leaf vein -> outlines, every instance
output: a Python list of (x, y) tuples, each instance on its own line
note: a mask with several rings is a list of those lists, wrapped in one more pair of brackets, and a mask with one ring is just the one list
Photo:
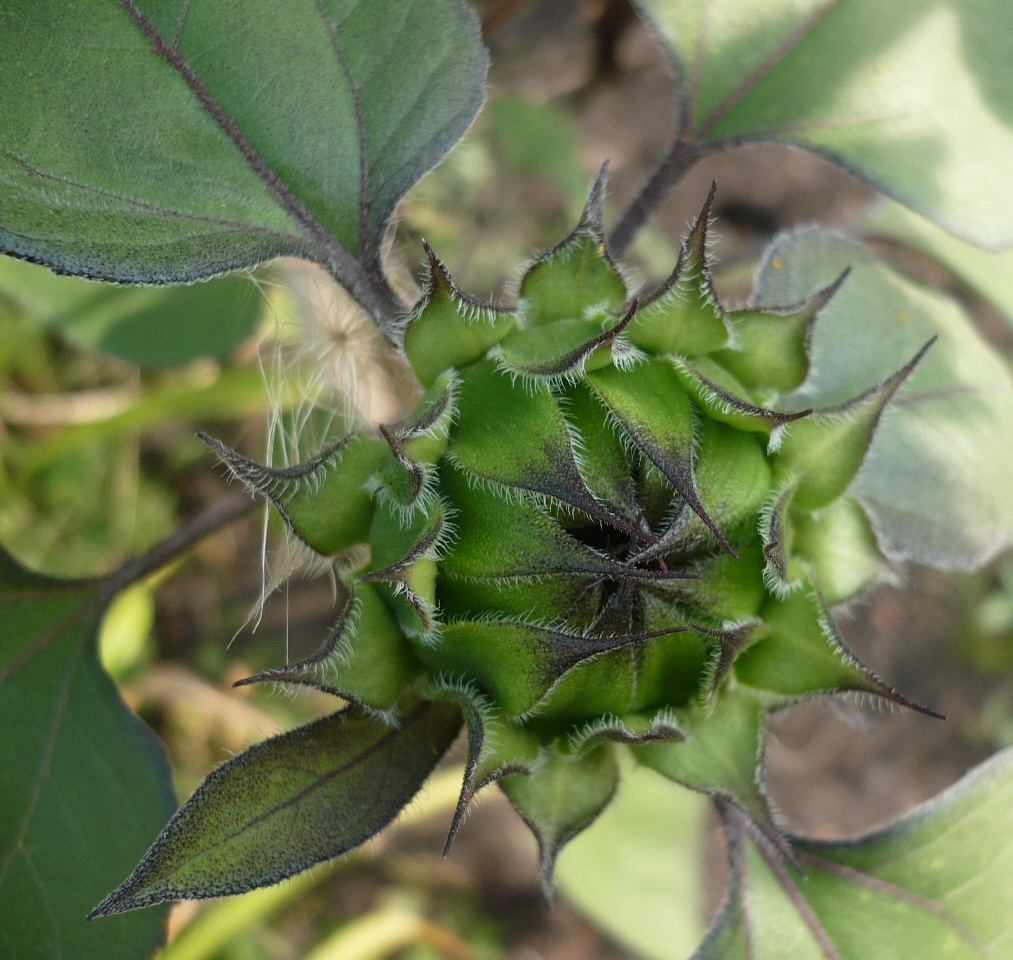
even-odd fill
[[(39, 768), (37, 780), (33, 786), (22, 824), (15, 842), (0, 864), (0, 884), (4, 880), (16, 853), (23, 848), (39, 801), (50, 772), (63, 720), (69, 701), (71, 691), (80, 661), (87, 643), (89, 634), (85, 630), (79, 639), (68, 664), (68, 670), (57, 701), (51, 732), (43, 750), (42, 762)], [(54, 632), (50, 631), (49, 642)]]

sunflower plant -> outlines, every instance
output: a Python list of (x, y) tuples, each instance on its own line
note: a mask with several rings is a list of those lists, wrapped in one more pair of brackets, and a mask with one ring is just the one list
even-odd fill
[[(85, 0), (73, 4), (12, 2), (0, 18), (7, 60), (0, 68), (0, 243), (4, 252), (65, 274), (124, 284), (183, 285), (287, 255), (324, 266), (412, 372), (416, 402), (407, 416), (333, 436), (303, 462), (284, 468), (257, 462), (202, 434), (223, 465), (337, 581), (333, 626), (315, 653), (239, 681), (312, 688), (335, 697), (334, 712), (249, 748), (212, 772), (142, 855), (167, 794), (156, 746), (124, 710), (94, 656), (97, 622), (113, 597), (248, 508), (231, 500), (105, 578), (70, 582), (32, 571), (3, 554), (0, 716), (33, 732), (0, 783), (14, 814), (0, 878), (10, 945), (37, 921), (36, 957), (145, 957), (161, 935), (153, 905), (246, 893), (362, 845), (395, 819), (460, 736), (466, 761), (446, 854), (480, 790), (500, 789), (537, 839), (543, 891), (551, 902), (557, 853), (611, 804), (623, 770), (636, 764), (711, 799), (727, 833), (733, 876), (724, 906), (695, 957), (1008, 957), (1013, 861), (988, 838), (1010, 827), (1011, 759), (1002, 753), (938, 800), (884, 830), (846, 843), (795, 836), (767, 797), (763, 758), (770, 716), (813, 698), (889, 704), (940, 719), (936, 704), (917, 704), (861, 662), (842, 639), (835, 612), (905, 561), (973, 569), (1013, 540), (1013, 395), (1007, 367), (954, 302), (897, 274), (850, 239), (813, 228), (775, 238), (742, 305), (722, 303), (711, 275), (711, 190), (666, 279), (637, 288), (620, 257), (681, 174), (716, 151), (751, 142), (778, 140), (824, 153), (943, 226), (985, 244), (1013, 239), (1008, 173), (994, 160), (1011, 134), (989, 97), (1011, 68), (1000, 52), (1006, 29), (918, 1), (884, 12), (867, 0), (786, 4), (781, 12), (741, 4), (643, 0), (637, 7), (673, 63), (678, 123), (670, 153), (610, 231), (606, 229), (607, 168), (601, 169), (574, 230), (520, 269), (513, 296), (493, 304), (461, 289), (438, 251), (426, 244), (418, 296), (404, 298), (392, 283), (383, 241), (398, 202), (467, 130), (482, 104), (486, 59), (473, 14), (460, 0), (325, 0), (293, 6), (280, 23), (273, 6)], [(130, 776), (147, 811), (95, 882), (61, 895), (55, 845), (83, 859), (82, 822), (107, 833), (116, 814), (99, 784), (74, 794), (79, 754), (94, 743), (100, 762)], [(974, 85), (951, 38), (961, 29), (989, 83)], [(941, 131), (957, 121), (973, 133), (960, 140)], [(981, 905), (986, 885), (1010, 909)]]

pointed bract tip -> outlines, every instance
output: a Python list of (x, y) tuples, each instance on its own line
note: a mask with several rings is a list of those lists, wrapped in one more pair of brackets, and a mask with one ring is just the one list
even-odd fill
[(593, 184), (581, 217), (581, 227), (591, 227), (600, 233), (603, 229), (603, 206), (608, 183), (608, 172), (609, 164), (606, 160), (602, 165)]
[(701, 212), (701, 216), (709, 216), (717, 193), (718, 185), (716, 180), (712, 180), (712, 182), (708, 194)]
[(693, 249), (701, 259), (705, 261), (707, 242), (707, 234), (717, 189), (716, 181), (713, 181), (703, 206), (694, 222), (689, 235), (684, 243), (680, 261), (684, 260), (688, 250)]
[(422, 245), (427, 258), (429, 275), (429, 284), (430, 288), (435, 282), (440, 281), (453, 287), (454, 283), (453, 278), (445, 264), (429, 243), (423, 238)]
[(466, 779), (463, 784), (444, 846), (442, 854), (444, 858), (449, 857), (454, 842), (462, 824), (473, 794), (471, 789), (471, 785)]
[(228, 449), (221, 441), (202, 430), (198, 430), (194, 432), (200, 440), (218, 453), (227, 452)]
[(925, 715), (934, 719), (945, 721), (947, 718), (945, 714), (924, 706), (918, 703), (890, 688), (890, 695), (886, 698), (899, 705), (918, 713)]
[(910, 376), (929, 350), (939, 339), (938, 335), (933, 335), (916, 353), (911, 360), (898, 370), (878, 387), (872, 388), (866, 395), (870, 395), (882, 389), (885, 395), (884, 404), (888, 403), (899, 388)]
[(813, 298), (817, 311), (825, 307), (841, 288), (849, 276), (852, 271), (852, 267), (848, 265), (837, 278), (828, 285), (816, 293)]

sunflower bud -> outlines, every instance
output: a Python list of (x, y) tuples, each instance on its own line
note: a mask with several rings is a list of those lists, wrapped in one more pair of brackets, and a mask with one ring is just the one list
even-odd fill
[(425, 292), (403, 326), (403, 350), (425, 392), (407, 420), (347, 438), (303, 466), (282, 471), (261, 467), (217, 445), (231, 471), (275, 504), (293, 533), (320, 554), (339, 559), (346, 590), (333, 631), (317, 655), (249, 679), (316, 685), (352, 703), (358, 717), (429, 717), (446, 727), (446, 711), (425, 713), (417, 703), (453, 705), (463, 716), (470, 742), (465, 777), (448, 847), (474, 794), (496, 780), (538, 838), (546, 894), (560, 846), (595, 819), (616, 790), (619, 750), (686, 786), (736, 804), (777, 848), (787, 852), (762, 785), (765, 713), (798, 699), (850, 692), (911, 705), (848, 652), (827, 609), (861, 590), (882, 566), (876, 541), (862, 508), (846, 491), (864, 459), (883, 410), (922, 354), (862, 397), (830, 410), (801, 409), (790, 397), (808, 376), (811, 326), (845, 277), (806, 302), (777, 309), (724, 310), (715, 295), (707, 261), (707, 229), (713, 190), (670, 277), (651, 295), (633, 300), (602, 236), (600, 178), (575, 232), (527, 268), (514, 309), (495, 308), (461, 292), (440, 259), (429, 247)]

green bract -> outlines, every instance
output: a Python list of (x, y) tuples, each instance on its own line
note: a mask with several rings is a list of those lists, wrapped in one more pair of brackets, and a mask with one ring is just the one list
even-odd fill
[(848, 495), (885, 407), (926, 349), (877, 387), (832, 410), (782, 410), (778, 401), (806, 380), (811, 326), (841, 281), (801, 305), (726, 312), (715, 296), (707, 264), (708, 200), (669, 279), (649, 297), (634, 300), (607, 250), (601, 228), (602, 175), (575, 232), (527, 268), (514, 309), (493, 308), (460, 292), (444, 265), (430, 249), (426, 292), (403, 324), (403, 348), (425, 392), (409, 419), (345, 439), (297, 469), (271, 470), (214, 444), (234, 474), (275, 504), (293, 533), (340, 569), (345, 590), (333, 631), (316, 656), (245, 680), (289, 682), (327, 690), (351, 704), (344, 712), (255, 747), (215, 772), (175, 818), (132, 877), (97, 909), (109, 913), (170, 898), (211, 896), (270, 883), (360, 843), (391, 820), (421, 784), (463, 724), (470, 742), (464, 782), (449, 841), (476, 791), (496, 780), (538, 839), (547, 894), (557, 851), (607, 806), (618, 782), (617, 750), (679, 783), (733, 805), (789, 857), (763, 789), (765, 715), (797, 699), (853, 692), (910, 705), (846, 650), (827, 609), (861, 590), (882, 567), (875, 537), (860, 504)]

